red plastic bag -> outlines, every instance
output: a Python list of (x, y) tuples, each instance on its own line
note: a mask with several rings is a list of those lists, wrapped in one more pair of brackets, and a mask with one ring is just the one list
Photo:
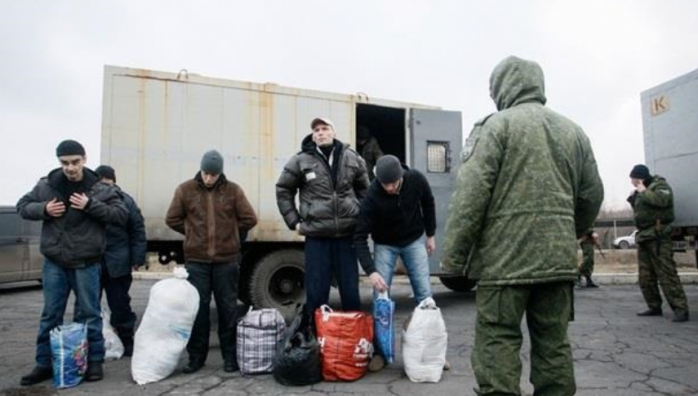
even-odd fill
[(315, 311), (315, 322), (322, 363), (324, 381), (354, 381), (364, 376), (373, 353), (373, 317), (361, 311), (335, 312), (325, 304)]

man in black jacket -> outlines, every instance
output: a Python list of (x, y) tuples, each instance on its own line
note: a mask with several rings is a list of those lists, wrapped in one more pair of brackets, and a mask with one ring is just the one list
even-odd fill
[[(434, 197), (426, 178), (418, 171), (401, 164), (398, 158), (392, 155), (385, 155), (378, 160), (376, 166), (376, 176), (361, 204), (361, 210), (354, 235), (354, 243), (360, 263), (377, 292), (389, 291), (398, 257), (400, 257), (407, 271), (413, 291), (416, 304), (431, 296), (430, 279), (428, 256), (435, 250), (435, 234), (436, 226)], [(367, 240), (369, 233), (373, 239), (375, 262), (371, 257)], [(374, 372), (383, 366), (381, 360), (374, 360), (369, 368)]]
[[(305, 236), (305, 269), (306, 313), (312, 314), (315, 309), (328, 302), (332, 275), (337, 279), (343, 310), (360, 310), (359, 283), (356, 253), (351, 241), (359, 212), (359, 202), (365, 195), (369, 182), (365, 162), (356, 152), (335, 138), (335, 130), (332, 122), (324, 118), (316, 118), (311, 123), (312, 133), (303, 140), (302, 150), (288, 161), (276, 185), (277, 205), (288, 227)], [(295, 196), (299, 193), (300, 207), (296, 207)]]
[(110, 322), (123, 344), (124, 348), (124, 356), (132, 356), (133, 350), (135, 325), (137, 317), (131, 308), (129, 291), (133, 278), (131, 272), (145, 264), (146, 252), (146, 238), (144, 221), (139, 208), (132, 197), (115, 184), (116, 180), (115, 171), (111, 166), (103, 165), (94, 170), (101, 177), (101, 181), (112, 186), (116, 189), (128, 210), (128, 220), (126, 226), (107, 225), (107, 244), (106, 251), (101, 264), (101, 285), (106, 294), (107, 301), (111, 312)]
[(73, 140), (65, 140), (58, 145), (56, 152), (61, 168), (55, 169), (39, 181), (32, 191), (23, 196), (17, 203), (18, 212), (25, 219), (43, 221), (40, 249), (45, 258), (43, 269), (43, 285), (44, 305), (39, 327), (36, 349), (36, 364), (32, 372), (21, 379), (21, 385), (32, 385), (52, 378), (52, 356), (50, 344), (50, 331), (62, 323), (70, 291), (74, 291), (77, 309), (75, 321), (87, 324), (88, 332), (87, 337), (89, 346), (88, 365), (84, 380), (91, 381), (101, 380), (103, 376), (104, 345), (100, 307), (100, 262), (106, 246), (106, 224), (115, 224), (122, 226), (126, 223), (128, 212), (116, 189), (99, 181), (99, 175), (85, 167), (86, 157), (83, 145)]

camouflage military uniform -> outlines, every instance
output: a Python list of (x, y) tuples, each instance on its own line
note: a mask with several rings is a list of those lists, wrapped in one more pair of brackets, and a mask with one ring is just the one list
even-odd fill
[(673, 202), (673, 193), (666, 180), (658, 175), (651, 177), (646, 190), (631, 196), (629, 200), (634, 210), (634, 217), (638, 232), (636, 236), (639, 270), (639, 283), (644, 298), (649, 308), (657, 310), (661, 309), (662, 301), (658, 283), (668, 303), (676, 314), (688, 312), (687, 301), (674, 261), (671, 237), (672, 230), (670, 224), (674, 221)]
[(375, 137), (370, 136), (360, 148), (360, 153), (364, 160), (365, 160), (369, 178), (372, 181), (375, 177), (374, 168), (378, 159), (384, 155)]
[(593, 230), (589, 230), (585, 235), (580, 243), (580, 248), (581, 246), (583, 260), (579, 268), (579, 275), (588, 278), (590, 278), (592, 275), (594, 267), (594, 256), (595, 242), (593, 238)]
[(570, 345), (567, 336), (568, 321), (573, 317), (572, 285), (577, 276), (577, 239), (593, 225), (603, 198), (603, 188), (589, 140), (579, 126), (544, 106), (546, 102), (542, 69), (535, 63), (511, 57), (501, 62), (493, 71), (490, 81), (490, 91), (499, 111), (477, 123), (466, 141), (456, 190), (451, 199), (450, 216), (446, 226), (442, 264), (443, 269), (464, 274), (479, 281), (476, 298), (477, 310), (476, 334), (472, 362), (481, 395), (519, 395), (521, 370), (520, 351), (522, 342), (521, 319), (526, 315), (531, 341), (531, 379), (536, 395), (573, 395), (576, 389)]

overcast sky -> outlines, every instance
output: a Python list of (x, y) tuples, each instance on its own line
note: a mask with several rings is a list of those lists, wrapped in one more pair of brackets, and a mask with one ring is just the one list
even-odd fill
[(312, 1), (116, 1), (0, 0), (0, 204), (13, 204), (56, 164), (55, 146), (66, 137), (82, 141), (88, 152), (88, 166), (94, 168), (99, 164), (103, 68), (105, 64), (176, 72), (182, 69), (207, 76), (345, 93), (366, 92), (368, 96), (433, 105), (462, 112), (465, 137), (476, 120), (496, 110), (488, 95), (488, 79), (492, 69), (504, 56), (515, 55), (539, 62), (545, 71), (548, 106), (578, 122), (590, 137), (606, 189), (606, 206), (621, 208), (630, 189), (628, 174), (634, 164), (644, 162), (641, 117), (640, 92), (698, 68), (698, 2), (693, 0), (475, 1), (382, 1), (378, 0)]

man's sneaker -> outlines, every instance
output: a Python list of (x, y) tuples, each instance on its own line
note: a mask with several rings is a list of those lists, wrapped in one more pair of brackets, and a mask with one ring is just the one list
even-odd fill
[(373, 372), (377, 372), (383, 369), (386, 365), (385, 360), (382, 356), (378, 354), (374, 354), (368, 366), (368, 371)]
[(87, 369), (84, 377), (85, 381), (99, 381), (103, 379), (103, 373), (102, 362), (93, 361), (89, 361)]
[(637, 316), (662, 316), (662, 309), (660, 308), (649, 308), (643, 311), (637, 312)]
[(675, 311), (675, 316), (672, 320), (672, 322), (687, 322), (689, 319), (689, 315), (687, 311), (677, 311), (676, 313)]
[(23, 376), (20, 383), (23, 386), (28, 386), (36, 384), (53, 378), (53, 371), (51, 367), (41, 367), (37, 366), (33, 368), (32, 372), (27, 375)]

